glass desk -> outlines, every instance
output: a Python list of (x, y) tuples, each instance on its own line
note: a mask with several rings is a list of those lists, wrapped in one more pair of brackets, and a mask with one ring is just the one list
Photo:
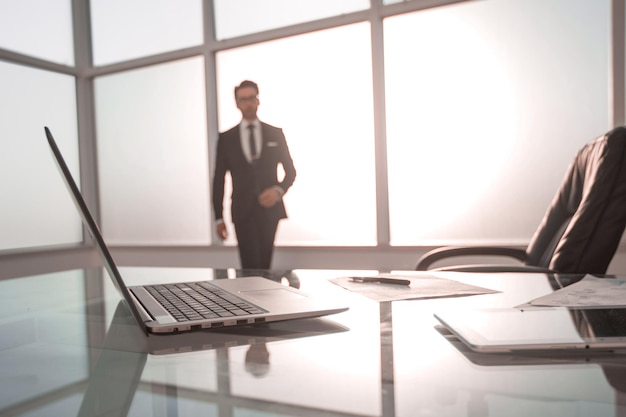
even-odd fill
[[(0, 416), (232, 416), (236, 417), (303, 416), (626, 416), (626, 359), (616, 356), (605, 362), (582, 357), (539, 359), (473, 354), (442, 336), (436, 329), (432, 311), (445, 307), (511, 307), (539, 297), (578, 277), (531, 274), (481, 274), (441, 273), (437, 276), (492, 289), (499, 293), (463, 297), (378, 303), (327, 281), (332, 278), (349, 275), (356, 271), (301, 270), (268, 274), (270, 278), (313, 292), (342, 297), (351, 305), (347, 312), (321, 318), (166, 336), (145, 337), (137, 328), (103, 270), (75, 270), (0, 281)], [(120, 268), (129, 285), (169, 281), (233, 278), (242, 273), (194, 268)]]

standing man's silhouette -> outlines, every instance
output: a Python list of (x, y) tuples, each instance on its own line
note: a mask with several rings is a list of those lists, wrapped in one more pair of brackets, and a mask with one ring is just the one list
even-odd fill
[[(282, 129), (261, 122), (257, 116), (257, 110), (260, 103), (258, 95), (259, 91), (257, 84), (246, 80), (235, 88), (235, 102), (243, 117), (240, 124), (220, 134), (217, 147), (215, 170), (213, 181), (213, 206), (217, 224), (216, 228), (218, 236), (224, 240), (229, 236), (223, 218), (224, 183), (226, 173), (230, 172), (232, 180), (232, 200), (231, 213), (237, 239), (242, 269), (270, 269), (274, 245), (274, 240), (279, 220), (287, 217), (282, 198), (296, 178), (296, 171)], [(282, 180), (278, 180), (278, 165), (282, 165), (284, 176)]]

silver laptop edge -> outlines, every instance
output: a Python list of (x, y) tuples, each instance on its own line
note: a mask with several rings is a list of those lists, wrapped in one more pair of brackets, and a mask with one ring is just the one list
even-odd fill
[(142, 315), (139, 310), (137, 302), (131, 302), (135, 299), (124, 283), (115, 263), (103, 239), (99, 229), (87, 206), (77, 185), (48, 127), (44, 127), (46, 135), (51, 150), (55, 157), (54, 159), (65, 180), (65, 183), (79, 212), (84, 223), (88, 228), (104, 261), (105, 268), (112, 279), (116, 288), (127, 303), (130, 310), (136, 321), (141, 327), (145, 334), (149, 334), (144, 319), (150, 316), (144, 310)]

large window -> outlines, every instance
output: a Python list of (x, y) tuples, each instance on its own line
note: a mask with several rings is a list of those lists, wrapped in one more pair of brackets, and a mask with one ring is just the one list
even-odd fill
[(391, 239), (395, 245), (446, 244), (465, 241), (528, 242), (561, 181), (569, 162), (581, 145), (608, 130), (609, 0), (495, 0), (467, 3), (385, 19), (385, 60)]
[(125, 244), (209, 244), (209, 185), (204, 73), (203, 58), (197, 57), (189, 59), (98, 78), (95, 85), (96, 100), (98, 151), (103, 233), (110, 243)]
[(218, 102), (220, 130), (225, 130), (240, 122), (241, 116), (235, 106), (233, 88), (246, 78), (256, 81), (260, 88), (259, 119), (283, 128), (297, 171), (296, 181), (285, 197), (289, 219), (280, 223), (277, 239), (278, 244), (305, 245), (374, 245), (376, 240), (374, 149), (370, 31), (367, 23), (338, 28), (218, 53)]
[(93, 57), (95, 65), (103, 65), (193, 46), (201, 44), (203, 40), (202, 21), (202, 0), (187, 0), (183, 1), (171, 0), (90, 0), (93, 38)]
[(225, 39), (286, 26), (344, 14), (369, 8), (370, 0), (300, 0), (296, 1), (290, 0), (214, 0), (215, 30), (217, 39)]
[[(212, 245), (211, 168), (218, 134), (241, 121), (233, 99), (233, 87), (246, 78), (260, 83), (260, 119), (284, 129), (298, 173), (294, 184), (285, 197), (289, 218), (280, 223), (276, 242), (283, 246), (415, 246), (472, 242), (526, 244), (541, 218), (574, 154), (583, 144), (611, 128), (614, 94), (611, 76), (611, 51), (623, 46), (624, 39), (611, 39), (611, 25), (624, 16), (611, 17), (612, 0), (534, 0), (434, 1), (411, 1), (331, 0), (311, 1), (265, 0), (91, 0), (86, 3), (67, 0), (0, 1), (0, 109), (4, 117), (0, 127), (2, 192), (7, 202), (0, 210), (0, 250), (82, 242), (81, 224), (46, 147), (42, 126), (50, 126), (75, 174), (88, 188), (88, 204), (98, 204), (104, 237), (113, 245)], [(92, 45), (74, 49), (72, 24), (83, 19), (75, 34), (92, 40)], [(97, 168), (88, 157), (79, 175), (79, 144), (83, 156), (96, 149)], [(236, 244), (233, 230), (227, 245)]]
[(70, 0), (21, 0), (16, 2), (9, 0), (0, 0), (0, 47), (20, 53), (70, 66), (74, 65), (74, 56), (72, 34), (72, 13)]
[(76, 116), (76, 94), (73, 77), (0, 61), (0, 112), (3, 116), (0, 125), (0, 194), (3, 202), (0, 206), (0, 250), (57, 244), (76, 243), (82, 241), (82, 236), (80, 219), (55, 165), (44, 134), (44, 126), (48, 126), (55, 136), (75, 177), (79, 178), (78, 150)]

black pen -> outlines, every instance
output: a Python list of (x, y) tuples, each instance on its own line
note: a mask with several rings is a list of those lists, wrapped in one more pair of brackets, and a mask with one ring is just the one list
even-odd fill
[(407, 279), (390, 278), (380, 277), (349, 277), (350, 280), (354, 282), (367, 283), (377, 283), (397, 285), (408, 286), (410, 285), (411, 281)]

